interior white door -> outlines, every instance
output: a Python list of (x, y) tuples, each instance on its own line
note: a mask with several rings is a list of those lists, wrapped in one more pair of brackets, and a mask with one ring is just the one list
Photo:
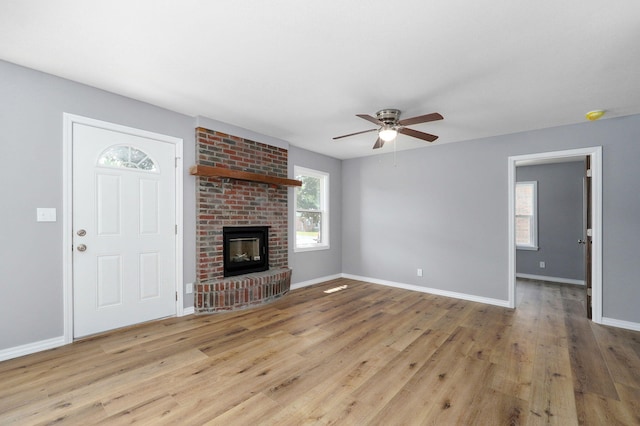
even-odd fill
[(73, 299), (74, 337), (80, 337), (175, 314), (176, 251), (175, 172), (175, 146), (170, 143), (83, 124), (73, 123)]

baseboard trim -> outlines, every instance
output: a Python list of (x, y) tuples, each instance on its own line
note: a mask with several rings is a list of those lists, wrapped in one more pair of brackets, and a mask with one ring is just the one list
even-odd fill
[(604, 325), (636, 331), (640, 331), (640, 323), (633, 322), (604, 317), (603, 316), (601, 324)]
[(53, 338), (23, 345), (2, 350), (0, 350), (0, 361), (3, 361), (19, 357), (62, 346), (66, 344), (64, 336)]
[(343, 274), (334, 274), (336, 275), (332, 275), (318, 278), (301, 282), (299, 283), (292, 283), (290, 287), (291, 290), (293, 290), (309, 286), (328, 281), (341, 278), (343, 277)]
[(195, 309), (194, 306), (192, 306), (190, 307), (184, 308), (181, 315), (179, 316), (184, 316), (193, 314), (195, 313)]
[(580, 285), (584, 286), (586, 281), (582, 280), (570, 279), (566, 278), (554, 277), (538, 275), (517, 273), (515, 278), (520, 278), (536, 280), (554, 282), (560, 283)]
[(342, 274), (342, 277), (345, 278), (362, 281), (393, 287), (437, 295), (459, 299), (486, 304), (509, 308), (509, 301), (484, 297), (449, 291), (402, 283), (348, 274)]

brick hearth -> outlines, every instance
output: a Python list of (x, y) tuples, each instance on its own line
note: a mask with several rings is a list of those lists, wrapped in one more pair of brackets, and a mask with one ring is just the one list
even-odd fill
[[(272, 301), (289, 291), (291, 272), (288, 268), (288, 229), (287, 188), (283, 186), (225, 178), (196, 177), (197, 233), (196, 241), (197, 251), (197, 282), (195, 296), (195, 313), (207, 313), (239, 309)], [(287, 150), (202, 128), (196, 128), (197, 164), (287, 178)], [(223, 277), (223, 243), (222, 230), (224, 226), (269, 226), (269, 271), (227, 278)]]
[(243, 309), (273, 301), (284, 295), (290, 289), (291, 270), (287, 268), (280, 268), (267, 271), (226, 278), (220, 281), (216, 281), (210, 284), (198, 284), (197, 297), (198, 313), (210, 313)]

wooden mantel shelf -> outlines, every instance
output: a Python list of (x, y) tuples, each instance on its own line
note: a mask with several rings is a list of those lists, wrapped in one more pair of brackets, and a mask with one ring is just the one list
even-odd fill
[(240, 180), (264, 183), (273, 184), (283, 186), (302, 186), (302, 181), (253, 173), (230, 169), (203, 165), (193, 165), (189, 170), (191, 175), (206, 177), (215, 177), (230, 178)]

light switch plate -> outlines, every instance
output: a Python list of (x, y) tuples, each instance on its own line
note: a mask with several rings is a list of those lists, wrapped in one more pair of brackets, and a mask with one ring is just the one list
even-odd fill
[(40, 222), (56, 222), (57, 218), (56, 212), (56, 208), (37, 208), (37, 221)]
[(186, 294), (190, 294), (193, 293), (193, 283), (187, 283), (186, 286), (185, 292)]

